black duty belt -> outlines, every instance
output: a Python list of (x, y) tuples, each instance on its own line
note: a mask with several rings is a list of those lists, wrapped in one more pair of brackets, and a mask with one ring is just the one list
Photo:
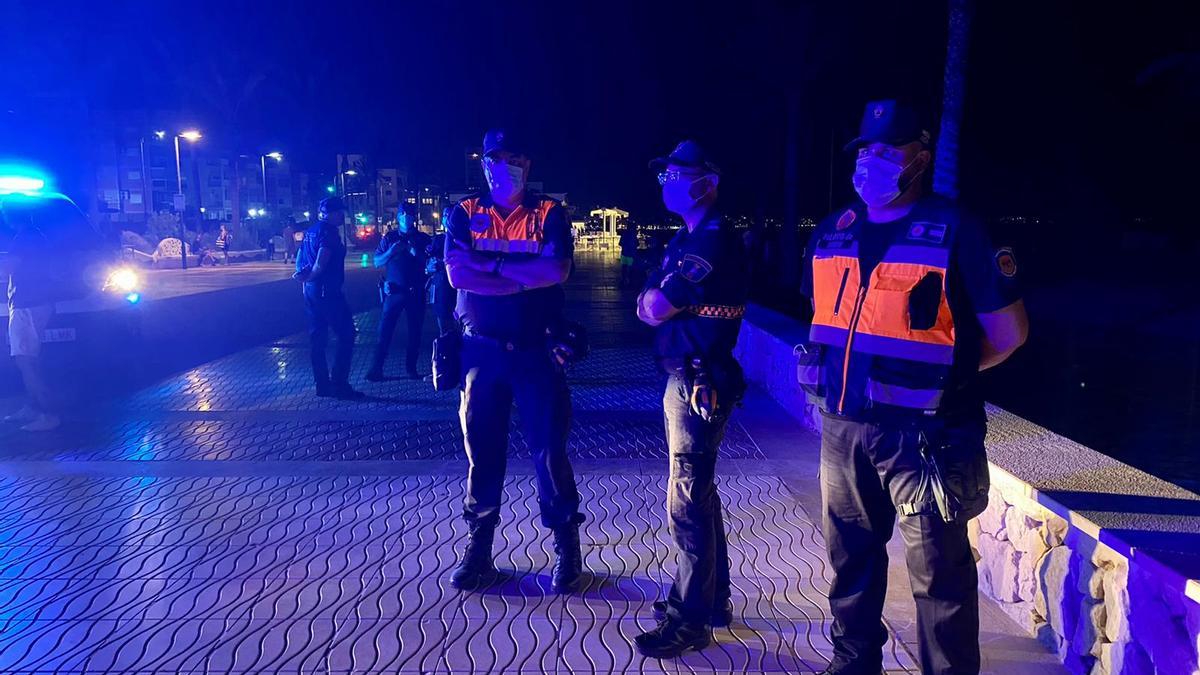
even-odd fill
[(518, 337), (506, 338), (483, 335), (467, 328), (463, 333), (464, 340), (486, 344), (505, 351), (530, 351), (547, 348), (545, 337)]
[(728, 305), (705, 304), (701, 305), (693, 305), (686, 308), (688, 312), (700, 317), (733, 320), (743, 318), (746, 309), (744, 305)]

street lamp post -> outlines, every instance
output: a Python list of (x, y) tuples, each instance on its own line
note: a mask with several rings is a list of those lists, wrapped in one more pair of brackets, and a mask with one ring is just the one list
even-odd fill
[(200, 132), (195, 130), (186, 130), (174, 136), (174, 145), (177, 175), (177, 190), (178, 200), (176, 205), (180, 221), (181, 265), (182, 270), (187, 270), (186, 249), (186, 236), (184, 216), (185, 211), (184, 204), (184, 196), (182, 182), (180, 148), (179, 139), (182, 138), (193, 143), (199, 140), (202, 136)]
[(271, 158), (279, 162), (283, 160), (283, 156), (280, 152), (276, 151), (260, 155), (262, 175), (263, 193), (263, 208), (267, 205), (268, 200), (267, 191), (266, 159)]

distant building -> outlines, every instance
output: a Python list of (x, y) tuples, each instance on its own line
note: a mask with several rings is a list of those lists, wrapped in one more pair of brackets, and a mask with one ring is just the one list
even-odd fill
[(601, 226), (601, 233), (605, 235), (614, 236), (619, 236), (620, 230), (624, 228), (629, 218), (630, 213), (617, 208), (600, 208), (591, 211), (589, 215), (593, 218), (599, 219)]

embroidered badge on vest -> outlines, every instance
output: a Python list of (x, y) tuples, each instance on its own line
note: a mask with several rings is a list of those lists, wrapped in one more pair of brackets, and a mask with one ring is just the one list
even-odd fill
[(995, 256), (996, 265), (1002, 275), (1009, 278), (1015, 277), (1017, 270), (1017, 264), (1012, 249), (1007, 246), (998, 250)]
[(491, 217), (486, 213), (477, 213), (472, 215), (470, 221), (470, 229), (476, 233), (482, 233), (487, 231), (491, 225)]
[(926, 241), (937, 244), (941, 244), (944, 240), (947, 228), (946, 224), (923, 221), (915, 222), (911, 225), (907, 234), (907, 240)]
[(856, 214), (852, 209), (844, 212), (839, 218), (836, 223), (836, 229), (840, 231), (850, 227), (856, 218)]

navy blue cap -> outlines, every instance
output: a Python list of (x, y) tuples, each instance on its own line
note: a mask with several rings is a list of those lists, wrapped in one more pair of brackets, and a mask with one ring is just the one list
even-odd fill
[(516, 154), (525, 154), (525, 149), (520, 140), (519, 136), (516, 136), (503, 129), (492, 129), (485, 134), (483, 142), (483, 156), (487, 157), (497, 152), (506, 151)]
[(690, 140), (684, 140), (678, 144), (669, 155), (651, 160), (649, 167), (655, 171), (662, 171), (668, 165), (672, 164), (683, 167), (704, 169), (712, 173), (720, 175), (721, 171), (697, 142)]
[(332, 211), (345, 211), (345, 206), (343, 200), (339, 197), (334, 196), (323, 199), (319, 202), (318, 211), (321, 213), (328, 213)]
[(928, 146), (933, 138), (921, 114), (912, 106), (896, 100), (889, 99), (868, 102), (865, 107), (859, 130), (859, 136), (844, 147), (847, 151), (872, 143), (882, 143), (894, 146), (906, 145), (917, 140)]

